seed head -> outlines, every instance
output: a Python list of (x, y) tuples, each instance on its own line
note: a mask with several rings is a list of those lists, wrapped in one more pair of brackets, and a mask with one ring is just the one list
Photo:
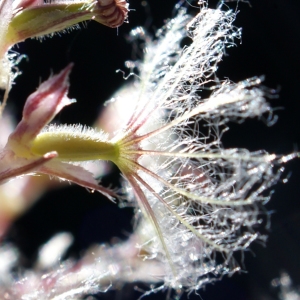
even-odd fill
[[(278, 180), (279, 174), (276, 166), (294, 156), (279, 157), (261, 150), (252, 153), (245, 149), (224, 149), (221, 142), (222, 133), (230, 120), (242, 121), (246, 118), (259, 117), (263, 114), (271, 114), (272, 110), (266, 101), (260, 78), (253, 78), (234, 83), (228, 80), (219, 80), (216, 75), (217, 66), (224, 54), (227, 47), (233, 46), (236, 39), (240, 37), (240, 30), (231, 25), (235, 18), (235, 12), (208, 8), (203, 3), (200, 12), (195, 18), (189, 17), (184, 9), (157, 33), (157, 40), (146, 38), (145, 59), (138, 64), (139, 73), (134, 83), (115, 97), (130, 107), (134, 107), (133, 112), (109, 139), (85, 132), (68, 135), (69, 129), (44, 131), (33, 141), (35, 154), (42, 155), (50, 151), (58, 151), (56, 160), (84, 160), (107, 159), (116, 164), (127, 181), (135, 203), (140, 221), (137, 231), (141, 236), (140, 253), (147, 259), (154, 259), (163, 263), (165, 267), (163, 278), (165, 285), (177, 288), (184, 286), (190, 289), (197, 289), (214, 278), (240, 270), (233, 258), (234, 251), (245, 251), (254, 240), (266, 240), (256, 229), (262, 221), (263, 204), (268, 201), (270, 195), (263, 193)], [(181, 49), (180, 42), (187, 34), (192, 41), (191, 45)], [(59, 143), (66, 140), (67, 135), (70, 146), (59, 149)], [(78, 149), (82, 150), (79, 158)]]
[[(218, 79), (216, 73), (217, 67), (227, 48), (233, 46), (241, 31), (232, 25), (236, 12), (208, 8), (202, 1), (200, 13), (192, 19), (183, 9), (158, 32), (155, 40), (146, 37), (145, 60), (137, 64), (139, 73), (134, 82), (114, 98), (133, 107), (132, 112), (111, 136), (80, 125), (48, 125), (56, 113), (72, 102), (65, 96), (67, 86), (66, 77), (70, 67), (46, 82), (28, 99), (24, 109), (22, 121), (11, 136), (3, 154), (8, 163), (4, 166), (9, 169), (11, 160), (29, 163), (23, 171), (41, 173), (57, 176), (99, 191), (108, 196), (115, 196), (114, 192), (97, 185), (89, 173), (76, 162), (102, 160), (108, 160), (117, 165), (126, 180), (139, 220), (136, 231), (141, 257), (157, 261), (164, 269), (161, 277), (166, 287), (198, 289), (205, 284), (225, 274), (230, 274), (240, 269), (232, 257), (235, 251), (245, 251), (254, 240), (266, 240), (257, 230), (262, 221), (263, 205), (269, 200), (268, 189), (277, 182), (281, 172), (280, 164), (297, 155), (293, 154), (283, 157), (261, 151), (251, 152), (246, 149), (225, 149), (220, 139), (229, 121), (242, 121), (247, 118), (259, 117), (264, 114), (271, 115), (272, 110), (265, 98), (264, 89), (260, 88), (261, 78), (246, 79), (238, 83)], [(191, 44), (181, 49), (180, 42), (186, 35), (192, 40)], [(3, 166), (0, 178), (7, 179), (6, 170)], [(13, 174), (19, 174), (20, 169), (15, 168)]]

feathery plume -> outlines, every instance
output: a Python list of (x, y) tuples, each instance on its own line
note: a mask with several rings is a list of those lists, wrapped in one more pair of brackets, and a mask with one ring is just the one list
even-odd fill
[[(264, 192), (277, 182), (280, 175), (279, 164), (292, 158), (296, 155), (278, 156), (261, 151), (251, 152), (245, 149), (224, 149), (221, 142), (222, 131), (229, 120), (241, 121), (247, 118), (259, 117), (263, 114), (272, 114), (272, 109), (266, 101), (264, 90), (260, 88), (261, 78), (252, 78), (236, 83), (226, 80), (219, 80), (216, 76), (217, 66), (225, 52), (226, 47), (231, 47), (240, 36), (240, 30), (232, 25), (236, 12), (208, 8), (203, 1), (199, 15), (191, 19), (184, 10), (157, 33), (157, 40), (148, 42), (145, 49), (145, 57), (142, 63), (137, 64), (140, 73), (133, 85), (122, 91), (119, 101), (134, 107), (132, 114), (110, 139), (92, 134), (88, 130), (76, 132), (73, 126), (49, 127), (37, 136), (33, 143), (32, 151), (39, 155), (55, 150), (58, 155), (56, 160), (74, 161), (93, 160), (109, 160), (116, 164), (129, 184), (142, 219), (139, 231), (144, 237), (144, 242), (140, 247), (145, 259), (154, 258), (164, 263), (165, 267), (163, 278), (165, 285), (177, 288), (184, 286), (190, 289), (197, 289), (214, 278), (239, 270), (238, 265), (234, 263), (233, 252), (246, 250), (254, 240), (266, 238), (255, 229), (262, 221), (262, 205), (270, 199)], [(180, 41), (187, 35), (192, 39), (191, 45), (180, 49)], [(212, 92), (209, 96), (201, 97), (208, 92)]]

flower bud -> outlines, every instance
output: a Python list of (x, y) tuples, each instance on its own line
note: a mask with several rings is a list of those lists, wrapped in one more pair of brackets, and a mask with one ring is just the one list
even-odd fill
[(93, 19), (102, 24), (111, 27), (118, 27), (122, 24), (127, 16), (128, 8), (128, 4), (123, 0), (103, 0), (93, 1), (89, 0), (85, 1), (70, 1), (66, 0), (52, 3), (41, 3), (37, 0), (31, 1), (27, 0), (23, 0), (18, 3), (16, 11), (9, 24), (6, 38), (8, 43), (12, 45), (31, 37), (38, 37), (64, 30), (80, 22)]

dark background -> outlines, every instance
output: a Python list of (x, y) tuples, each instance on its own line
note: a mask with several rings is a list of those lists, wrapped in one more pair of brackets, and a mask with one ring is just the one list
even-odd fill
[[(300, 92), (300, 0), (252, 0), (251, 4), (239, 3), (238, 7), (239, 11), (235, 25), (243, 28), (242, 43), (228, 50), (228, 55), (220, 65), (218, 72), (220, 78), (228, 77), (235, 82), (257, 75), (265, 75), (265, 85), (279, 90), (279, 98), (270, 100), (279, 118), (275, 126), (269, 127), (262, 121), (250, 120), (241, 125), (230, 124), (231, 129), (224, 137), (223, 141), (226, 147), (245, 147), (251, 150), (265, 149), (270, 152), (286, 154), (299, 150), (300, 122), (299, 112)], [(40, 82), (48, 78), (51, 71), (57, 73), (71, 61), (76, 63), (71, 75), (70, 98), (77, 98), (77, 103), (66, 108), (58, 115), (58, 121), (64, 123), (77, 123), (92, 125), (101, 110), (104, 101), (109, 99), (117, 88), (125, 83), (120, 73), (116, 74), (115, 70), (120, 69), (125, 70), (124, 61), (135, 58), (135, 51), (126, 38), (130, 30), (136, 26), (145, 26), (152, 35), (166, 20), (174, 15), (174, 5), (178, 2), (171, 0), (150, 0), (146, 3), (136, 0), (130, 0), (129, 22), (118, 29), (111, 29), (94, 22), (88, 22), (83, 29), (45, 39), (42, 43), (36, 40), (29, 40), (20, 44), (16, 50), (29, 57), (19, 65), (23, 73), (18, 78), (9, 98), (20, 120), (21, 110), (28, 95), (34, 91)], [(61, 231), (70, 231), (76, 240), (67, 255), (78, 257), (92, 243), (111, 242), (113, 237), (125, 239), (132, 226), (131, 222), (132, 212), (130, 208), (120, 208), (100, 195), (88, 193), (84, 188), (69, 186), (48, 193), (12, 226), (7, 239), (16, 242), (23, 255), (23, 267), (30, 267), (34, 260), (38, 247), (55, 233)], [(190, 299), (218, 300), (253, 299), (278, 299), (278, 290), (271, 286), (271, 280), (279, 276), (282, 271), (288, 272), (294, 282), (295, 286), (300, 285), (300, 231), (299, 227), (300, 221), (299, 188), (300, 160), (295, 160), (285, 165), (284, 178), (289, 177), (288, 184), (279, 183), (274, 189), (275, 193), (266, 208), (273, 212), (272, 223), (266, 247), (254, 243), (251, 247), (252, 251), (245, 254), (244, 267), (247, 271), (207, 286), (205, 290), (199, 291), (200, 296), (191, 295)], [(136, 284), (127, 284), (122, 291), (113, 291), (103, 295), (101, 299), (137, 299), (141, 294), (133, 289)], [(112, 174), (103, 178), (103, 184), (113, 183), (119, 185), (119, 175), (117, 170), (113, 170)], [(150, 295), (150, 299), (164, 299), (167, 294)], [(217, 1), (209, 1), (210, 6), (215, 8)], [(229, 3), (230, 8), (236, 9), (236, 3)], [(147, 290), (147, 286), (138, 283), (138, 286)], [(191, 13), (196, 13), (198, 9), (190, 9)]]

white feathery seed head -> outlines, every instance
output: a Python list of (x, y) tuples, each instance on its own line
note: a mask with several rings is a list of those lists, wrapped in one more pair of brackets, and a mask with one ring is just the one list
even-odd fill
[[(240, 38), (241, 31), (232, 24), (236, 15), (235, 11), (207, 8), (206, 2), (202, 2), (199, 14), (192, 19), (183, 9), (157, 33), (157, 39), (146, 38), (145, 55), (143, 62), (136, 63), (139, 73), (134, 83), (129, 88), (130, 94), (123, 88), (121, 94), (114, 97), (115, 101), (135, 103), (134, 112), (127, 123), (111, 141), (119, 146), (120, 157), (115, 162), (123, 173), (138, 204), (141, 220), (137, 230), (141, 237), (140, 249), (144, 259), (154, 259), (165, 263), (164, 281), (166, 286), (178, 288), (198, 289), (204, 284), (222, 276), (240, 270), (233, 257), (234, 251), (245, 251), (254, 240), (265, 240), (265, 236), (257, 232), (257, 226), (263, 222), (263, 206), (269, 199), (269, 193), (263, 193), (276, 183), (282, 170), (278, 166), (288, 158), (269, 154), (264, 151), (250, 152), (245, 149), (224, 149), (220, 139), (227, 122), (232, 121), (242, 121), (246, 118), (261, 117), (264, 113), (272, 117), (272, 110), (266, 101), (264, 89), (259, 87), (261, 79), (257, 77), (234, 83), (229, 80), (219, 80), (216, 75), (217, 66), (228, 47), (235, 45), (235, 41)], [(185, 36), (191, 37), (192, 43), (182, 49), (179, 44)], [(139, 93), (132, 93), (133, 86)]]
[[(263, 205), (269, 200), (270, 193), (269, 188), (277, 182), (283, 170), (281, 165), (299, 154), (279, 156), (260, 150), (252, 153), (246, 149), (224, 149), (221, 139), (227, 123), (231, 121), (240, 122), (247, 118), (266, 116), (272, 118), (272, 110), (265, 98), (266, 89), (260, 86), (262, 79), (257, 77), (234, 83), (229, 80), (219, 80), (216, 74), (218, 65), (228, 48), (234, 45), (241, 35), (241, 30), (232, 25), (237, 13), (220, 6), (216, 9), (208, 9), (206, 1), (199, 1), (200, 11), (195, 17), (188, 16), (185, 9), (178, 10), (178, 15), (164, 26), (153, 40), (140, 27), (131, 33), (145, 38), (144, 61), (126, 63), (130, 67), (135, 66), (139, 71), (134, 81), (116, 94), (109, 105), (121, 110), (108, 110), (114, 114), (104, 121), (111, 119), (114, 126), (103, 127), (109, 134), (79, 125), (47, 125), (62, 108), (74, 102), (65, 97), (71, 65), (43, 84), (26, 102), (22, 120), (10, 138), (9, 148), (21, 162), (32, 162), (25, 171), (31, 170), (65, 179), (101, 193), (112, 199), (119, 196), (117, 192), (101, 186), (81, 163), (108, 160), (117, 165), (126, 181), (127, 198), (136, 209), (136, 228), (128, 241), (99, 249), (95, 255), (92, 251), (76, 265), (66, 264), (50, 275), (26, 275), (22, 285), (14, 284), (11, 294), (28, 299), (77, 299), (83, 295), (107, 290), (114, 283), (140, 281), (157, 283), (160, 279), (164, 284), (159, 288), (173, 288), (180, 293), (182, 289), (196, 290), (226, 274), (231, 274), (241, 269), (233, 256), (236, 251), (246, 251), (251, 243), (256, 240), (265, 241), (266, 237), (257, 230), (269, 219)], [(182, 48), (180, 43), (188, 35), (191, 44)], [(42, 288), (32, 288), (40, 285), (44, 276), (51, 278)], [(3, 180), (8, 177), (3, 167)], [(116, 1), (127, 8), (125, 1)], [(45, 96), (40, 97), (41, 90), (45, 90)]]

